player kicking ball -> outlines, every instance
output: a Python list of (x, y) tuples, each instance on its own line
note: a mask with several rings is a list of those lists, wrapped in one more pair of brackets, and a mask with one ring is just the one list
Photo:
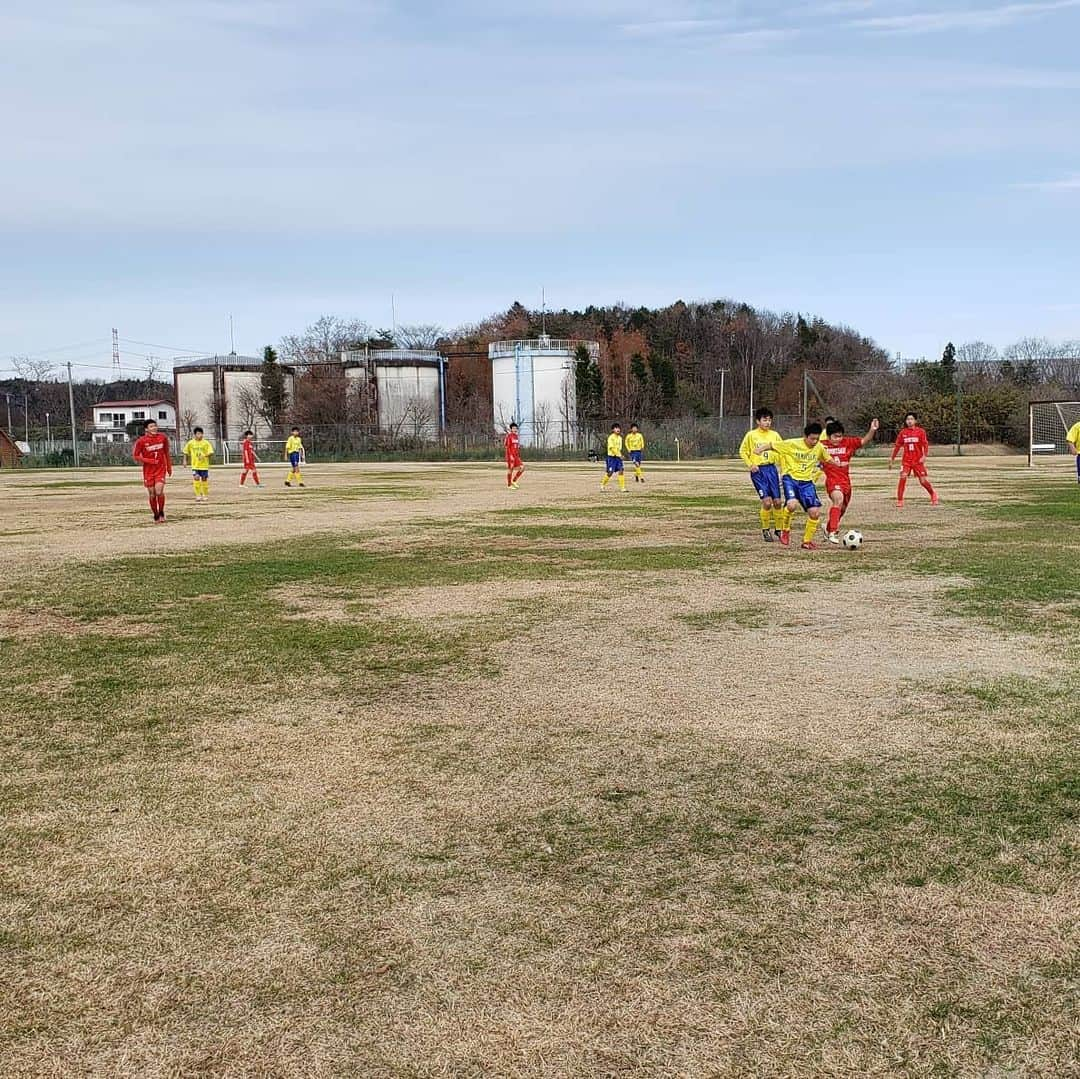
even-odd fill
[(850, 467), (851, 458), (871, 443), (880, 425), (875, 417), (871, 422), (867, 434), (861, 438), (845, 436), (843, 424), (836, 420), (827, 421), (825, 428), (827, 450), (836, 463), (824, 465), (825, 489), (830, 502), (826, 534), (828, 541), (833, 544), (840, 544), (839, 531), (840, 522), (847, 510), (852, 498)]
[[(760, 523), (764, 542), (773, 542), (788, 526), (787, 512), (784, 508), (778, 464), (779, 457), (772, 447), (783, 440), (780, 434), (772, 429), (773, 414), (770, 409), (763, 407), (755, 410), (754, 417), (756, 426), (745, 435), (740, 446), (739, 455), (749, 470), (750, 478), (760, 500)], [(758, 453), (758, 446), (765, 446), (764, 450)]]
[[(807, 515), (801, 550), (819, 550), (813, 538), (819, 526), (822, 506), (813, 478), (820, 467), (837, 463), (821, 441), (822, 427), (817, 421), (805, 425), (803, 438), (782, 440), (772, 443), (756, 443), (754, 452), (760, 454), (767, 449), (775, 450), (781, 457), (783, 475), (781, 483), (786, 504), (787, 522), (797, 509), (802, 508)], [(790, 527), (781, 531), (779, 541), (784, 546), (790, 545)]]
[(143, 433), (134, 443), (132, 449), (132, 458), (143, 466), (143, 483), (148, 493), (148, 498), (155, 523), (163, 523), (165, 519), (165, 483), (172, 474), (171, 452), (168, 437), (158, 431), (157, 422), (148, 419), (143, 426)]
[(928, 477), (925, 461), (929, 451), (929, 442), (925, 430), (918, 425), (918, 416), (912, 412), (905, 415), (905, 425), (898, 434), (889, 464), (890, 471), (898, 454), (902, 453), (901, 468), (897, 491), (897, 508), (903, 508), (904, 496), (908, 475), (914, 474), (923, 488), (929, 493), (931, 506), (938, 506), (939, 498)]
[(504, 450), (507, 473), (507, 488), (518, 489), (520, 480), (525, 469), (520, 453), (520, 441), (518, 423), (512, 422), (509, 426), (504, 442)]
[(623, 454), (623, 438), (621, 432), (621, 424), (615, 423), (612, 428), (607, 440), (606, 453), (606, 467), (605, 476), (600, 485), (602, 490), (606, 490), (613, 475), (617, 475), (620, 492), (626, 493), (626, 487)]

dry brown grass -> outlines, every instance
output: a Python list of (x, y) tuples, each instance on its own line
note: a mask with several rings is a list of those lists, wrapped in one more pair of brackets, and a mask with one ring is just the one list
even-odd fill
[[(747, 508), (637, 515), (630, 500), (713, 490), (744, 496), (746, 482), (731, 468), (653, 471), (648, 489), (605, 511), (591, 471), (534, 467), (522, 492), (505, 492), (494, 469), (466, 468), (425, 500), (300, 503), (282, 492), (282, 509), (222, 491), (208, 520), (177, 498), (169, 530), (143, 526), (137, 490), (19, 498), (19, 526), (38, 530), (17, 555), (28, 571), (90, 559), (105, 583), (118, 548), (160, 553), (200, 543), (232, 553), (255, 541), (340, 531), (357, 555), (451, 543), (535, 559), (537, 576), (387, 588), (311, 578), (271, 589), (287, 633), (388, 620), (400, 632), (515, 625), (484, 645), (484, 662), (396, 680), (359, 698), (334, 669), (281, 678), (239, 666), (231, 681), (201, 685), (191, 665), (165, 656), (157, 673), (169, 697), (166, 723), (105, 733), (82, 720), (67, 690), (91, 675), (42, 646), (125, 627), (123, 617), (83, 623), (44, 606), (3, 610), (0, 634), (48, 665), (36, 677), (59, 694), (46, 729), (8, 713), (1, 729), (13, 763), (4, 776), (0, 893), (0, 1067), (6, 1075), (737, 1076), (1064, 1075), (1076, 1072), (1076, 821), (1023, 809), (1025, 784), (1047, 776), (1046, 812), (1058, 803), (1052, 781), (1075, 747), (1075, 729), (1048, 726), (1037, 703), (996, 707), (957, 696), (948, 685), (993, 683), (1009, 675), (1060, 688), (1069, 671), (1065, 642), (972, 622), (944, 599), (963, 578), (911, 572), (905, 561), (927, 544), (956, 544), (971, 526), (971, 508), (949, 511), (977, 466), (969, 461), (934, 463), (947, 503), (935, 514), (915, 500), (898, 524), (885, 473), (867, 469), (856, 512), (869, 544), (859, 555), (763, 550)], [(578, 521), (645, 535), (650, 549), (698, 544), (702, 565), (608, 573), (602, 560), (550, 569), (578, 545), (614, 552), (620, 541), (475, 533), (491, 510), (526, 507), (553, 512), (513, 521), (559, 527), (568, 498), (584, 504)], [(309, 469), (319, 495), (380, 476), (376, 468)], [(82, 541), (52, 531), (58, 515), (87, 522), (107, 500), (113, 523)], [(134, 687), (119, 708), (136, 715), (156, 699), (152, 687)], [(199, 598), (209, 616), (229, 591), (210, 575)]]

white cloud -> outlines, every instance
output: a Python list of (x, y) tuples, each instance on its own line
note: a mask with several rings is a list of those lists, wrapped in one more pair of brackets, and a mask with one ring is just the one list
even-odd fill
[(850, 20), (849, 26), (882, 34), (918, 34), (944, 32), (956, 30), (987, 30), (1008, 26), (1023, 20), (1042, 16), (1059, 11), (1080, 7), (1080, 0), (1037, 0), (1030, 3), (1015, 3), (986, 8), (956, 9), (932, 12), (919, 12), (887, 16), (879, 16)]

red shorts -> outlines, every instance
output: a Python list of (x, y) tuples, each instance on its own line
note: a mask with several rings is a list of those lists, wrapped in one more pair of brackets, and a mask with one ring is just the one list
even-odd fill
[(915, 461), (909, 461), (902, 458), (901, 467), (902, 474), (913, 474), (917, 477), (922, 478), (926, 478), (928, 474), (924, 463), (922, 459)]
[(162, 468), (148, 468), (144, 466), (143, 471), (143, 483), (146, 488), (151, 488), (159, 484), (164, 484), (168, 477), (168, 472)]
[(841, 481), (831, 481), (827, 480), (825, 485), (827, 494), (831, 496), (833, 491), (838, 490), (842, 492), (843, 496), (843, 506), (846, 510), (852, 499), (852, 489), (850, 481), (845, 482)]
[(509, 470), (523, 467), (523, 463), (520, 457), (507, 460), (507, 469)]

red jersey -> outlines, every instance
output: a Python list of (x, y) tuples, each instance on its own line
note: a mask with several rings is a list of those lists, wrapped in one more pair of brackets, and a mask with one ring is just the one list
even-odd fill
[(256, 463), (256, 457), (253, 442), (249, 439), (245, 439), (241, 442), (242, 460), (242, 465), (245, 470), (254, 470)]
[(518, 431), (510, 431), (506, 436), (504, 443), (505, 454), (507, 464), (517, 464), (521, 462), (520, 453), (520, 441)]
[(135, 441), (132, 450), (133, 459), (143, 466), (144, 479), (167, 476), (172, 474), (171, 452), (169, 438), (164, 434), (159, 432), (155, 434), (144, 434)]
[(918, 426), (902, 428), (897, 437), (891, 459), (893, 461), (902, 450), (904, 463), (912, 464), (921, 462), (928, 453), (929, 449), (929, 442), (925, 430)]
[(829, 440), (825, 440), (823, 444), (836, 463), (822, 462), (827, 491), (835, 486), (850, 486), (850, 460), (862, 447), (862, 438), (850, 436), (842, 438), (838, 445)]

